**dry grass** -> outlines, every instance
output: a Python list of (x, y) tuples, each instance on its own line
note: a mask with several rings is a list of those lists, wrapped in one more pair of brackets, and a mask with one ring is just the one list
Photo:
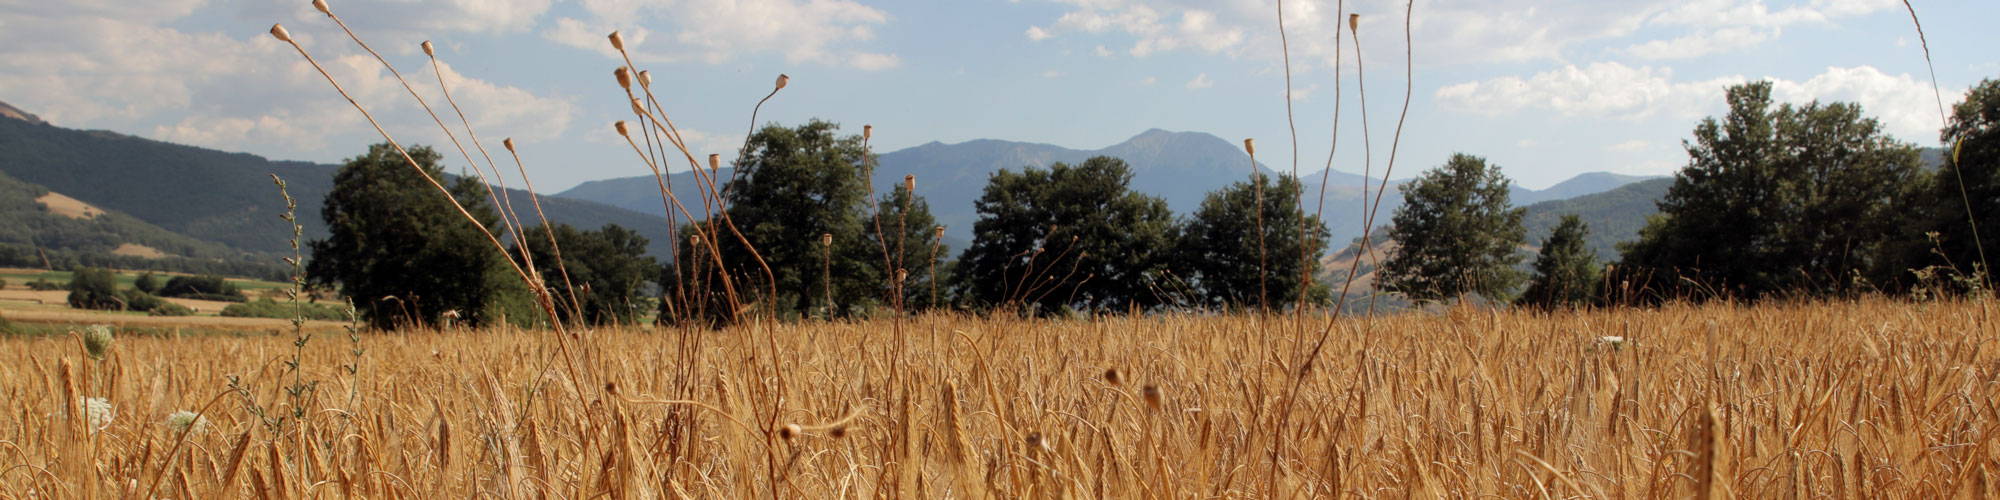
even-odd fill
[(42, 205), (52, 213), (74, 219), (91, 219), (103, 214), (103, 210), (89, 204), (62, 194), (51, 191), (39, 197), (35, 201)]
[[(583, 368), (614, 387), (577, 390), (548, 361), (558, 355), (544, 332), (504, 331), (382, 335), (365, 338), (366, 360), (355, 378), (337, 373), (348, 346), (318, 343), (305, 354), (306, 377), (324, 381), (304, 426), (274, 437), (225, 392), (222, 376), (244, 374), (264, 405), (281, 403), (277, 375), (291, 339), (121, 339), (104, 362), (89, 361), (75, 338), (0, 341), (0, 387), (9, 403), (0, 419), (0, 498), (132, 496), (158, 482), (156, 497), (403, 497), (622, 498), (895, 497), (918, 498), (1436, 496), (1479, 492), (1509, 496), (1667, 498), (1713, 491), (1748, 497), (1973, 496), (1994, 494), (2000, 368), (1985, 304), (1869, 301), (1815, 305), (1675, 307), (1548, 316), (1466, 309), (1341, 322), (1302, 388), (1288, 429), (1271, 429), (1294, 367), (1281, 366), (1294, 335), (1272, 335), (1273, 345), (1253, 345), (1252, 317), (1164, 317), (1055, 322), (929, 317), (911, 321), (908, 363), (892, 363), (890, 329), (879, 323), (782, 325), (775, 334), (787, 381), (774, 427), (759, 413), (774, 389), (762, 330), (589, 332), (578, 345)], [(92, 433), (63, 407), (83, 396), (107, 398), (117, 410), (108, 428)], [(177, 409), (201, 410), (211, 426), (178, 447), (162, 421)], [(1285, 440), (1277, 492), (1266, 489), (1272, 435)], [(764, 432), (788, 436), (767, 461)], [(1608, 334), (1626, 338), (1617, 348), (1597, 340)]]

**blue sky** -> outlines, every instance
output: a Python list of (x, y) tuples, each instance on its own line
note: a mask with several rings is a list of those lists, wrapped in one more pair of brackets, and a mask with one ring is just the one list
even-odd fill
[[(1044, 142), (1085, 150), (1110, 145), (1150, 128), (1209, 132), (1233, 141), (1254, 136), (1262, 160), (1281, 169), (1292, 166), (1275, 2), (1264, 0), (581, 0), (332, 0), (332, 7), (437, 105), (436, 82), (417, 43), (436, 42), (453, 91), (491, 149), (504, 137), (515, 137), (538, 189), (553, 192), (583, 181), (647, 172), (609, 125), (629, 116), (605, 33), (622, 29), (640, 67), (655, 74), (655, 89), (697, 153), (728, 153), (740, 144), (752, 106), (782, 72), (792, 83), (766, 106), (759, 121), (793, 124), (815, 117), (842, 123), (851, 133), (873, 123), (878, 151), (981, 138)], [(1485, 156), (1526, 187), (1539, 188), (1588, 170), (1665, 175), (1685, 162), (1680, 142), (1699, 119), (1722, 112), (1721, 89), (1731, 83), (1770, 78), (1783, 101), (1859, 101), (1893, 136), (1931, 146), (1941, 123), (1915, 32), (1900, 1), (1423, 0), (1413, 6), (1414, 80), (1404, 79), (1403, 1), (1285, 1), (1301, 172), (1326, 166), (1338, 84), (1342, 107), (1336, 169), (1354, 172), (1384, 167), (1406, 80), (1414, 87), (1397, 163), (1398, 178), (1438, 164), (1455, 151)], [(54, 2), (0, 1), (0, 99), (69, 127), (94, 128), (275, 158), (336, 162), (380, 139), (291, 49), (264, 33), (281, 21), (400, 141), (449, 147), (407, 94), (306, 1), (92, 0)], [(1918, 2), (1947, 107), (1971, 84), (2000, 75), (1992, 2)], [(1340, 78), (1335, 77), (1337, 10), (1360, 13), (1361, 72), (1350, 36), (1342, 28)], [(1357, 74), (1364, 74), (1372, 162), (1364, 155)]]

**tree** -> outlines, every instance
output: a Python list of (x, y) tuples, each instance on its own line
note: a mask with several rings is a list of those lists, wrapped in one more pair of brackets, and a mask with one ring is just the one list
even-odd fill
[(1690, 158), (1659, 205), (1660, 211), (1641, 232), (1640, 239), (1626, 248), (1621, 270), (1651, 277), (1643, 286), (1660, 293), (1699, 298), (1725, 294), (1752, 300), (1776, 293), (1793, 292), (1815, 294), (1846, 291), (1863, 276), (1884, 274), (1898, 262), (1883, 257), (1902, 225), (1897, 200), (1907, 198), (1905, 190), (1921, 181), (1915, 148), (1887, 137), (1874, 119), (1862, 117), (1860, 106), (1846, 103), (1771, 106), (1769, 81), (1732, 86), (1727, 92), (1730, 111), (1721, 123), (1710, 117), (1696, 127), (1694, 140), (1685, 144)]
[(109, 270), (102, 268), (86, 267), (75, 270), (69, 283), (67, 301), (70, 307), (82, 309), (117, 310), (126, 308), (126, 301), (118, 294), (114, 275)]
[[(1977, 273), (1981, 281), (1991, 280), (1989, 255), (2000, 255), (2000, 80), (1988, 79), (1970, 89), (1963, 101), (1956, 104), (1947, 126), (1941, 131), (1940, 139), (1948, 148), (1944, 156), (1945, 168), (1934, 176), (1925, 193), (1924, 222), (1917, 234), (1904, 239), (1922, 243), (1906, 252), (1905, 268), (1920, 268), (1935, 265), (1950, 267), (1967, 274)], [(1934, 249), (1921, 233), (1937, 233), (1939, 240)]]
[(1587, 246), (1588, 227), (1578, 215), (1563, 215), (1561, 222), (1550, 236), (1543, 243), (1534, 265), (1534, 275), (1525, 291), (1516, 301), (1517, 305), (1543, 309), (1549, 309), (1587, 304), (1595, 296), (1599, 280), (1600, 265), (1596, 253)]
[[(556, 224), (552, 231), (544, 226), (525, 230), (528, 251), (538, 272), (548, 284), (558, 311), (561, 317), (579, 319), (592, 325), (633, 324), (643, 310), (639, 303), (642, 285), (659, 275), (660, 267), (653, 258), (644, 256), (649, 240), (635, 232), (614, 224), (608, 224), (598, 230), (580, 231), (566, 224)], [(517, 262), (524, 262), (518, 242), (513, 250)], [(552, 236), (561, 252), (560, 262), (549, 241)]]
[[(904, 310), (921, 310), (936, 307), (932, 296), (933, 286), (932, 272), (935, 267), (941, 273), (950, 248), (939, 239), (941, 235), (927, 203), (921, 196), (912, 197), (905, 185), (899, 184), (891, 192), (881, 196), (879, 200), (880, 213), (867, 223), (873, 226), (875, 220), (880, 220), (882, 237), (871, 227), (866, 230), (867, 246), (877, 252), (876, 261), (880, 263), (884, 247), (892, 262), (882, 268), (889, 269), (900, 268), (907, 272), (903, 286)], [(938, 301), (943, 301), (943, 291), (940, 287)]]
[[(1198, 209), (1178, 232), (1176, 267), (1182, 271), (1182, 278), (1194, 284), (1194, 302), (1201, 307), (1284, 309), (1298, 302), (1301, 280), (1305, 273), (1317, 273), (1319, 258), (1324, 254), (1329, 233), (1322, 221), (1308, 221), (1298, 205), (1302, 189), (1298, 178), (1284, 175), (1274, 184), (1268, 176), (1259, 173), (1253, 182), (1238, 182), (1208, 194)], [(1262, 191), (1262, 241), (1256, 222), (1258, 189)], [(1308, 291), (1309, 302), (1324, 302), (1327, 290)]]
[[(754, 246), (774, 276), (778, 297), (764, 297), (773, 288), (749, 251), (721, 222), (713, 225), (726, 270), (735, 277), (736, 289), (746, 302), (756, 300), (785, 316), (811, 316), (826, 296), (822, 234), (833, 234), (832, 260), (833, 314), (851, 315), (871, 307), (885, 296), (880, 250), (868, 243), (865, 235), (873, 229), (863, 224), (868, 193), (865, 151), (860, 136), (839, 136), (837, 124), (815, 120), (796, 128), (768, 125), (750, 138), (744, 158), (737, 160), (734, 177), (724, 187), (731, 221)], [(703, 251), (688, 260), (710, 259)]]
[(154, 293), (158, 291), (161, 285), (160, 281), (153, 272), (148, 271), (136, 278), (134, 284), (134, 288), (143, 292), (150, 293)]
[[(197, 276), (175, 276), (156, 289), (157, 295), (165, 297), (176, 297), (193, 299), (238, 302), (247, 300), (237, 286), (218, 275), (199, 275)], [(144, 287), (136, 287), (143, 291)]]
[(1122, 159), (1098, 156), (1074, 166), (1058, 162), (1047, 169), (1029, 167), (1017, 172), (1006, 169), (993, 174), (974, 208), (980, 216), (974, 227), (974, 242), (962, 253), (955, 271), (963, 296), (973, 307), (1030, 306), (1043, 315), (1073, 308), (1095, 311), (1148, 309), (1166, 301), (1159, 288), (1170, 256), (1172, 214), (1162, 199), (1128, 190), (1133, 173)]
[(1417, 302), (1431, 302), (1474, 294), (1493, 300), (1504, 300), (1524, 277), (1514, 266), (1522, 259), (1518, 251), (1526, 236), (1521, 222), (1526, 210), (1511, 207), (1509, 195), (1510, 181), (1482, 158), (1461, 153), (1453, 155), (1442, 168), (1432, 169), (1401, 188), (1406, 202), (1393, 213), (1390, 237), (1400, 246), (1383, 265), (1380, 276), (1385, 290), (1400, 293)]
[[(476, 325), (492, 323), (510, 314), (500, 304), (512, 302), (502, 295), (526, 293), (500, 253), (474, 223), (466, 219), (388, 144), (375, 144), (363, 155), (351, 159), (340, 169), (323, 204), (322, 215), (329, 227), (330, 237), (312, 242), (308, 278), (317, 285), (336, 285), (371, 325), (383, 329), (405, 324), (432, 325), (447, 311), (455, 311), (461, 321)], [(488, 230), (498, 234), (499, 217), (486, 201), (485, 185), (467, 177), (451, 183), (448, 191)], [(410, 156), (432, 178), (446, 183), (437, 152), (421, 146), (408, 149)], [(514, 310), (513, 320), (532, 320), (532, 311)]]

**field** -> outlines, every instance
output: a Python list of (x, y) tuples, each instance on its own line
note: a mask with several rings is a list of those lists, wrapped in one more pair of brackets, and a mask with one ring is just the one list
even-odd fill
[[(0, 497), (353, 497), (654, 498), (885, 497), (921, 498), (1454, 496), (1670, 498), (1713, 493), (1757, 498), (1992, 496), (1999, 478), (2000, 368), (1988, 302), (1928, 303), (1870, 301), (1762, 306), (1688, 306), (1551, 315), (1466, 308), (1337, 322), (1319, 359), (1304, 371), (1295, 318), (1165, 316), (1062, 322), (932, 316), (896, 322), (783, 324), (714, 331), (632, 330), (583, 332), (567, 351), (547, 332), (503, 330), (316, 336), (304, 348), (301, 373), (287, 375), (291, 337), (119, 338), (102, 361), (91, 359), (75, 335), (0, 341), (0, 386), (9, 402), (0, 429)], [(176, 410), (201, 411), (206, 421), (181, 442), (165, 420)], [(248, 410), (287, 417), (296, 399), (305, 419), (273, 425)], [(104, 398), (110, 408), (76, 411), (84, 397)], [(1306, 344), (1317, 337), (1318, 320), (1306, 319)], [(229, 389), (228, 376), (241, 376), (244, 394)], [(313, 386), (293, 399), (288, 387)]]

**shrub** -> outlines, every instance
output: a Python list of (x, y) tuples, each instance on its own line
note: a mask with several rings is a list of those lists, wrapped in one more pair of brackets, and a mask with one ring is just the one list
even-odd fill
[[(290, 303), (278, 302), (267, 298), (254, 301), (228, 305), (218, 315), (228, 317), (244, 317), (290, 319), (294, 316), (295, 310)], [(343, 309), (321, 304), (301, 303), (298, 310), (304, 318), (311, 320), (347, 321), (347, 314)]]
[(48, 280), (44, 277), (39, 277), (35, 280), (27, 283), (26, 285), (30, 290), (39, 291), (50, 291), (63, 290), (64, 287)]
[(238, 288), (221, 276), (213, 275), (201, 275), (199, 276), (177, 276), (168, 280), (157, 292), (159, 296), (205, 300), (243, 302), (247, 300)]
[(0, 279), (0, 290), (4, 290), (8, 283), (5, 279)]
[(135, 289), (148, 293), (158, 293), (160, 286), (160, 281), (154, 273), (149, 271), (141, 275), (136, 279), (133, 285)]
[(189, 316), (195, 314), (194, 310), (185, 306), (172, 302), (161, 300), (158, 304), (153, 307), (146, 310), (150, 316)]
[(68, 287), (69, 293), (67, 300), (69, 306), (81, 309), (114, 310), (130, 307), (116, 291), (114, 278), (110, 271), (102, 268), (81, 268), (76, 270)]

